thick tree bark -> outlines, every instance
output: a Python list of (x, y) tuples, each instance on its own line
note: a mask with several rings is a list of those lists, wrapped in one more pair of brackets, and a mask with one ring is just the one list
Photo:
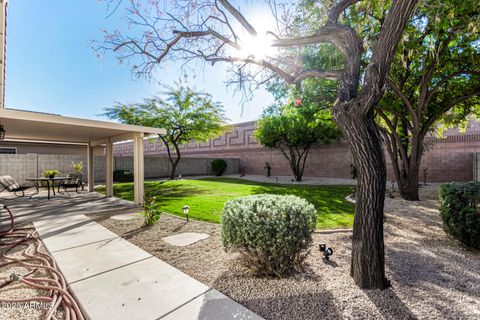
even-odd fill
[(362, 288), (374, 288), (383, 289), (389, 286), (385, 276), (384, 261), (383, 214), (386, 182), (386, 171), (385, 160), (379, 134), (374, 122), (373, 112), (362, 115), (346, 112), (338, 108), (334, 112), (335, 120), (342, 129), (344, 136), (351, 148), (355, 164), (358, 169), (358, 173), (355, 216), (354, 220), (352, 249), (351, 274), (358, 286)]
[(400, 194), (402, 199), (410, 201), (419, 201), (419, 176), (418, 178), (419, 170), (419, 164), (413, 167), (409, 168), (409, 169), (405, 174), (405, 184), (398, 184)]

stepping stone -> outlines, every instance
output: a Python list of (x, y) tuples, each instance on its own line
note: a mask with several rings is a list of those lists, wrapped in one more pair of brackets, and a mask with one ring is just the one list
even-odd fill
[(137, 215), (135, 214), (129, 213), (131, 214), (124, 214), (111, 216), (110, 219), (116, 220), (123, 221), (133, 220), (137, 218)]
[(169, 244), (176, 246), (187, 246), (202, 240), (207, 239), (210, 235), (202, 233), (179, 233), (181, 234), (177, 234), (170, 236), (168, 236), (161, 239)]

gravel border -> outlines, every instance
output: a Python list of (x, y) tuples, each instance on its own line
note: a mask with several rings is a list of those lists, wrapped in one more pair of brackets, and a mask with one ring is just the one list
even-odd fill
[[(255, 278), (239, 262), (237, 254), (224, 252), (221, 243), (221, 225), (196, 221), (189, 222), (164, 214), (154, 227), (144, 227), (142, 217), (136, 213), (134, 220), (124, 221), (109, 219), (115, 213), (91, 215), (93, 219), (124, 238), (200, 281), (211, 286), (267, 319), (402, 319), (480, 319), (480, 252), (464, 249), (446, 236), (442, 229), (438, 211), (437, 193), (435, 188), (421, 188), (420, 193), (422, 201), (410, 202), (397, 198), (385, 200), (386, 222), (385, 227), (386, 271), (393, 287), (382, 291), (358, 289), (349, 275), (350, 267), (351, 231), (313, 234), (314, 242), (304, 270), (286, 279)], [(162, 237), (182, 232), (202, 232), (212, 235), (207, 239), (186, 247), (174, 247), (162, 241)], [(321, 241), (333, 247), (335, 252), (330, 262), (323, 260), (317, 246)]]

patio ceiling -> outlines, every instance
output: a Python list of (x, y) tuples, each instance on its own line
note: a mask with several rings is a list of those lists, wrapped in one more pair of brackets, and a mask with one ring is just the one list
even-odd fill
[(9, 109), (0, 109), (0, 123), (4, 125), (6, 131), (5, 140), (26, 140), (56, 142), (81, 143), (90, 143), (94, 145), (103, 144), (104, 139), (109, 138), (111, 142), (117, 142), (132, 139), (132, 134), (141, 134), (145, 136), (151, 136), (165, 133), (164, 129), (122, 124), (105, 121), (82, 119), (42, 113)]

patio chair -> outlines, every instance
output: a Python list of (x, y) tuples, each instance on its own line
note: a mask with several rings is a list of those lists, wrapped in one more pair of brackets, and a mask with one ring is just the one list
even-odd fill
[(65, 192), (69, 195), (68, 190), (68, 188), (75, 188), (75, 192), (79, 194), (78, 189), (80, 187), (83, 192), (84, 188), (82, 180), (82, 175), (77, 173), (70, 173), (72, 174), (68, 174), (66, 179), (61, 181), (60, 182), (58, 186), (58, 192), (60, 192), (60, 188), (63, 188)]
[[(22, 197), (26, 196), (24, 191), (32, 187), (30, 186), (25, 185), (25, 184), (21, 185), (10, 176), (8, 175), (3, 175), (5, 176), (0, 176), (0, 185), (3, 189), (0, 190), (1, 193), (5, 190), (12, 193), (16, 196), (18, 197)], [(21, 191), (21, 196), (16, 193), (20, 193)]]

